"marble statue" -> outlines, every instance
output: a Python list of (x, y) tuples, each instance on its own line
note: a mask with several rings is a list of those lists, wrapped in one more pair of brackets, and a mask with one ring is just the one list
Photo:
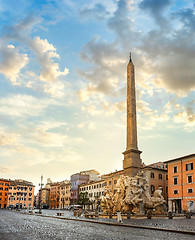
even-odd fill
[(104, 195), (101, 200), (101, 206), (104, 212), (108, 214), (113, 213), (120, 211), (124, 213), (128, 211), (132, 213), (144, 213), (150, 210), (157, 214), (162, 214), (166, 213), (165, 201), (162, 195), (162, 189), (160, 188), (154, 192), (153, 196), (151, 197), (149, 189), (148, 179), (143, 171), (141, 171), (134, 177), (125, 176), (121, 176), (118, 180), (115, 189), (115, 194), (112, 194), (110, 190), (106, 189)]

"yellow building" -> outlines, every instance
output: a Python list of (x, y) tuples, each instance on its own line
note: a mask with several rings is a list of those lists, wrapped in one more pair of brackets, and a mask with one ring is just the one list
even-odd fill
[(60, 182), (60, 201), (59, 205), (61, 209), (63, 209), (69, 206), (70, 206), (70, 202), (71, 186), (71, 182), (69, 180), (65, 180), (65, 181)]

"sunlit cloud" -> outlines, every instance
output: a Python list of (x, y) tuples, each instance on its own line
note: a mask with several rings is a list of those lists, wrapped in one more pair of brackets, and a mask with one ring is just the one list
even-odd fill
[(58, 104), (55, 100), (49, 99), (39, 99), (29, 95), (24, 95), (18, 94), (16, 95), (9, 95), (5, 97), (0, 99), (0, 103), (2, 107), (0, 109), (0, 114), (2, 114), (6, 116), (14, 117), (18, 117), (25, 118), (31, 116), (37, 116), (41, 114), (50, 104), (53, 105), (58, 105)]
[(20, 84), (18, 81), (19, 76), (20, 72), (25, 66), (28, 62), (29, 59), (28, 58), (27, 54), (25, 54), (19, 53), (18, 49), (13, 45), (7, 45), (0, 43), (0, 73), (4, 75), (7, 78), (15, 85)]

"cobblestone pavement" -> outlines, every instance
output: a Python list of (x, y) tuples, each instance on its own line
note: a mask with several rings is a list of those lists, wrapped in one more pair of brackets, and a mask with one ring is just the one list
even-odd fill
[[(159, 228), (163, 228), (167, 229), (176, 230), (191, 231), (195, 232), (195, 218), (193, 215), (192, 219), (186, 219), (185, 217), (172, 219), (161, 219), (155, 218), (148, 220), (150, 219), (134, 219), (136, 218), (128, 219), (123, 219), (123, 223), (126, 224), (140, 226), (154, 227)], [(57, 212), (61, 212), (65, 214), (61, 217), (70, 218), (74, 218), (78, 219), (78, 217), (74, 217), (73, 215), (73, 211), (61, 210), (44, 210), (43, 208), (42, 213), (43, 215), (52, 216), (57, 216)], [(116, 223), (116, 218), (111, 219), (107, 218), (100, 218), (95, 220), (95, 221), (106, 222), (112, 222)], [(84, 217), (80, 217), (80, 219), (85, 219)]]
[[(30, 215), (18, 213), (14, 211), (4, 210), (0, 210), (0, 240), (40, 240), (38, 239), (47, 240), (78, 240), (82, 239), (87, 240), (122, 240), (133, 239), (146, 240), (152, 239), (159, 240), (163, 239), (180, 240), (194, 239), (194, 236), (183, 234), (150, 230), (133, 228), (118, 226), (113, 226), (103, 225), (92, 223), (74, 221), (59, 219), (49, 218), (45, 218), (38, 216), (34, 215)], [(190, 222), (189, 225), (193, 223)]]

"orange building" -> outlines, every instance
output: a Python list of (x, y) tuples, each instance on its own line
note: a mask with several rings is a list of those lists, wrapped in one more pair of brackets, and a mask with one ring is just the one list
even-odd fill
[(194, 212), (195, 210), (195, 154), (190, 154), (192, 155), (189, 155), (174, 159), (164, 162), (167, 163), (168, 169), (168, 199), (169, 211), (178, 212), (185, 211), (189, 211)]
[(50, 183), (50, 207), (51, 209), (55, 209), (60, 207), (60, 183), (58, 182), (53, 182), (55, 183)]
[(15, 179), (17, 180), (12, 180), (10, 181), (9, 192), (9, 196), (8, 203), (9, 207), (16, 208), (24, 208), (33, 207), (34, 205), (34, 187), (33, 183), (25, 180), (19, 179)]
[(0, 208), (7, 208), (8, 206), (8, 197), (9, 189), (10, 181), (6, 179), (0, 179)]

